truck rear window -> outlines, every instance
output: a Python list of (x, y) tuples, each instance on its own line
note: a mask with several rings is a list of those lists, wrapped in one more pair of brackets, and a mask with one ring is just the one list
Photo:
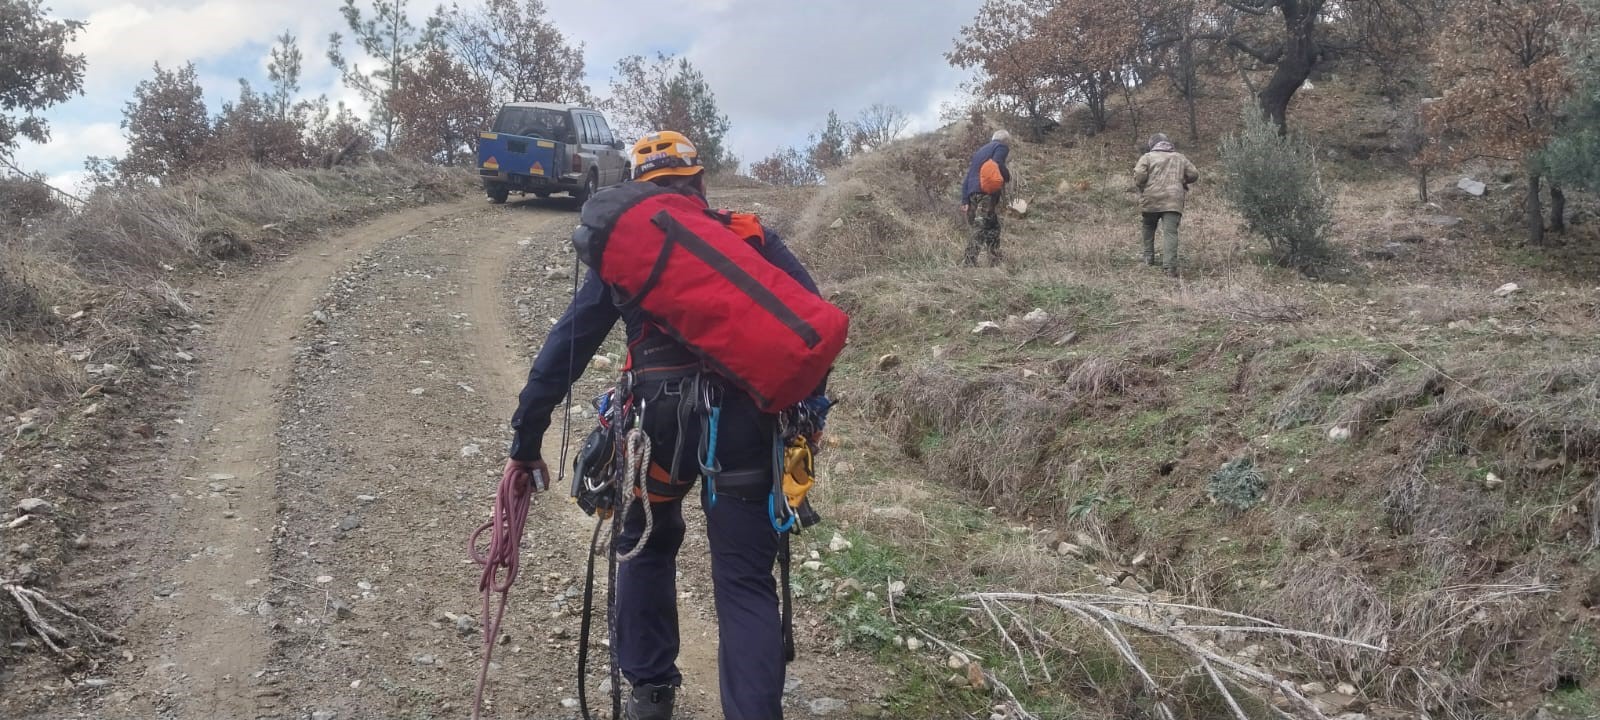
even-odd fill
[(567, 113), (557, 110), (538, 108), (505, 107), (501, 109), (493, 128), (495, 132), (554, 140), (562, 140), (570, 131)]

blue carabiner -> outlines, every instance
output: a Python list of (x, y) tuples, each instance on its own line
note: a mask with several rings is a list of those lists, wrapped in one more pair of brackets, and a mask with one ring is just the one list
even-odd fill
[(709, 508), (714, 508), (717, 501), (715, 482), (717, 472), (716, 455), (717, 440), (721, 406), (713, 406), (710, 410), (706, 455), (702, 463), (702, 473), (705, 477), (707, 483)]
[(794, 527), (797, 517), (794, 513), (790, 513), (785, 523), (780, 523), (777, 518), (775, 504), (776, 496), (769, 493), (768, 506), (769, 519), (774, 529), (780, 534), (787, 533)]

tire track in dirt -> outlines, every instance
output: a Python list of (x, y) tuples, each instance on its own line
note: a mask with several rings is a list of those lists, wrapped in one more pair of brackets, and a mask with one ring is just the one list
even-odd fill
[(141, 716), (254, 718), (263, 707), (251, 676), (261, 671), (272, 647), (257, 609), (261, 584), (269, 580), (267, 547), (277, 514), (277, 464), (273, 441), (281, 413), (275, 395), (286, 379), (292, 339), (334, 270), (386, 239), (437, 218), (464, 211), (479, 202), (475, 199), (398, 212), (337, 236), (312, 242), (238, 292), (248, 298), (217, 324), (220, 330), (187, 424), (194, 436), (192, 457), (175, 485), (179, 507), (172, 537), (177, 563), (167, 575), (172, 593), (149, 604), (134, 619), (129, 634), (135, 645), (146, 648), (131, 709)]
[[(484, 291), (471, 268), (483, 259), (510, 257), (528, 231), (573, 218), (566, 206), (527, 203), (481, 208), (382, 243), (338, 274), (321, 302), (329, 318), (300, 341), (278, 441), (284, 479), (278, 542), (274, 546), (275, 583), (269, 602), (277, 643), (266, 674), (280, 691), (279, 718), (336, 712), (338, 718), (464, 717), (472, 691), (481, 641), (475, 567), (465, 561), (465, 535), (487, 516), (503, 452), (510, 399), (493, 386), (487, 363), (500, 364), (503, 379), (513, 377), (504, 345), (485, 353), (475, 339), (487, 318), (471, 310), (475, 302), (494, 309), (497, 284)], [(523, 570), (496, 658), (489, 717), (569, 717), (561, 701), (571, 696), (576, 572), (582, 557), (579, 542), (563, 528), (536, 519), (524, 549)]]

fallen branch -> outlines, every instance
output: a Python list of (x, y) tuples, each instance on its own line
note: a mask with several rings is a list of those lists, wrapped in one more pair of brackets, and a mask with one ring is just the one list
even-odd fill
[(42, 592), (9, 580), (0, 579), (0, 588), (10, 595), (25, 617), (27, 626), (35, 632), (53, 652), (63, 655), (71, 644), (70, 636), (50, 623), (41, 609), (48, 610), (61, 618), (69, 621), (88, 634), (93, 643), (100, 644), (104, 640), (121, 644), (124, 639), (90, 621), (60, 602), (52, 599)]
[(0, 162), (27, 181), (40, 185), (64, 198), (75, 202), (82, 206), (87, 205), (86, 201), (76, 195), (69, 193), (50, 184), (37, 175), (28, 172), (19, 167), (8, 157), (0, 154)]
[(1023, 675), (1024, 683), (1030, 686), (1033, 684), (1029, 673), (1028, 664), (1020, 647), (1005, 628), (986, 600), (979, 598), (981, 607), (992, 623), (999, 636), (1006, 646), (1012, 649), (1016, 655), (1019, 667)]
[[(1157, 716), (1170, 719), (1178, 716), (1169, 704), (1170, 694), (1151, 671), (1127, 630), (1137, 631), (1140, 637), (1159, 643), (1189, 659), (1192, 666), (1187, 676), (1198, 671), (1209, 679), (1236, 720), (1248, 720), (1234, 688), (1253, 694), (1279, 717), (1327, 720), (1318, 706), (1290, 683), (1249, 662), (1223, 656), (1214, 644), (1215, 637), (1229, 633), (1272, 635), (1288, 641), (1322, 643), (1381, 654), (1388, 651), (1384, 647), (1315, 632), (1286, 628), (1259, 618), (1204, 607), (1089, 593), (1047, 594), (1003, 592), (985, 592), (960, 596), (961, 601), (976, 602), (998, 626), (993, 605), (1006, 610), (1020, 623), (1022, 618), (1007, 606), (1013, 602), (1056, 608), (1101, 634), (1112, 649), (1135, 674), (1153, 698)], [(1242, 624), (1182, 624), (1179, 612), (1193, 612), (1236, 621)], [(1121, 611), (1127, 608), (1140, 608), (1154, 616), (1157, 609), (1167, 611), (1168, 616), (1160, 620), (1144, 620)], [(1287, 699), (1298, 713), (1294, 716), (1269, 701), (1275, 694)], [(1020, 662), (1021, 651), (1008, 641), (1007, 646), (1017, 650)], [(1010, 641), (1010, 635), (1002, 632), (1003, 639)]]
[(1014, 693), (991, 669), (982, 668), (980, 656), (965, 650), (959, 646), (944, 640), (920, 628), (916, 628), (917, 632), (935, 644), (948, 651), (963, 655), (973, 662), (979, 663), (983, 677), (997, 695), (1004, 695), (1004, 703), (1010, 712), (1005, 715), (1011, 720), (1041, 720), (1037, 716), (1029, 712), (1021, 703)]

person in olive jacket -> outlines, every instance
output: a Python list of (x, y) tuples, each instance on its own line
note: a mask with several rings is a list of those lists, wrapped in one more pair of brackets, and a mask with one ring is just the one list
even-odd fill
[(1198, 169), (1185, 156), (1177, 151), (1166, 135), (1157, 133), (1150, 140), (1150, 150), (1139, 159), (1134, 170), (1134, 183), (1140, 194), (1140, 207), (1143, 223), (1143, 256), (1147, 265), (1155, 266), (1154, 240), (1158, 226), (1163, 230), (1164, 238), (1163, 266), (1168, 275), (1177, 277), (1179, 269), (1178, 245), (1180, 224), (1189, 186), (1199, 181)]

